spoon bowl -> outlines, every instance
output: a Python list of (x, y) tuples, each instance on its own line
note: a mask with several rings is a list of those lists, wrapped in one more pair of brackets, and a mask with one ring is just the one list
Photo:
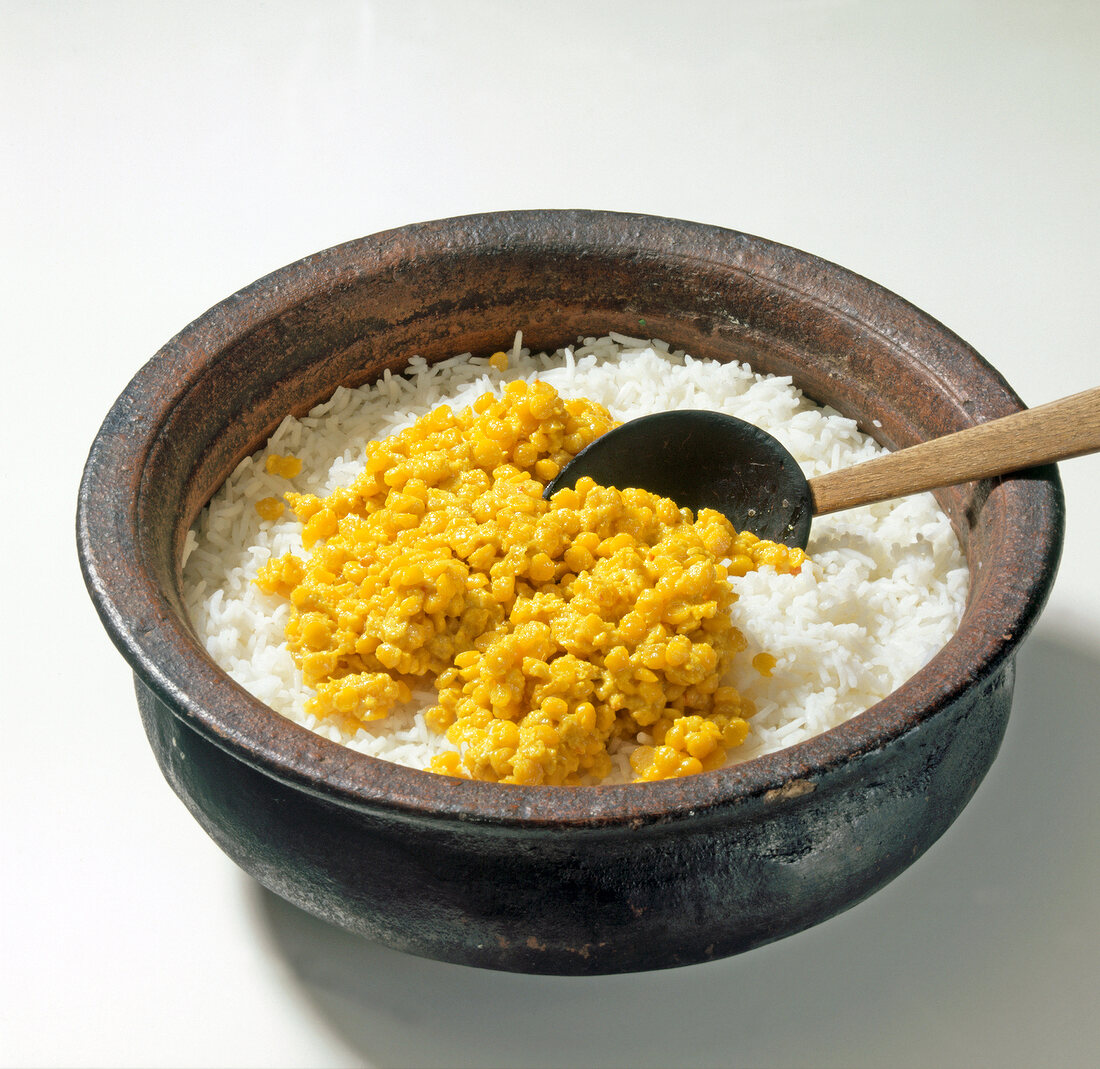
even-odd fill
[(642, 488), (698, 512), (707, 507), (724, 513), (737, 530), (748, 530), (761, 538), (805, 548), (811, 527), (812, 503), (808, 483), (797, 461), (771, 434), (744, 420), (715, 411), (692, 409), (661, 412), (633, 419), (609, 431), (586, 447), (547, 485), (543, 496), (548, 499), (559, 490), (573, 487), (585, 475), (601, 485)]

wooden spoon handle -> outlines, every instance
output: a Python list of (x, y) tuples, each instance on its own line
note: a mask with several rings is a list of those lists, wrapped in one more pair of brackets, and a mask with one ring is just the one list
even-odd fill
[(934, 439), (809, 481), (814, 515), (823, 515), (853, 507), (977, 479), (1000, 475), (1039, 465), (1100, 451), (1100, 386), (1075, 395)]

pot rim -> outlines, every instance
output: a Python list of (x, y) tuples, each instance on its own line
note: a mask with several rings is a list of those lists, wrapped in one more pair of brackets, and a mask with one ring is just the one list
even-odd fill
[[(480, 214), (401, 227), (334, 246), (272, 272), (215, 305), (176, 335), (137, 373), (114, 404), (92, 444), (82, 478), (77, 511), (77, 542), (84, 579), (106, 630), (141, 682), (192, 729), (264, 774), (342, 805), (427, 820), (455, 820), (515, 828), (644, 826), (734, 807), (760, 795), (778, 804), (794, 800), (858, 756), (888, 746), (997, 672), (1032, 627), (1050, 591), (1061, 551), (1064, 505), (1056, 468), (990, 481), (989, 495), (1015, 523), (1013, 543), (1018, 549), (1011, 582), (984, 584), (981, 606), (969, 604), (957, 634), (912, 678), (873, 707), (823, 734), (775, 753), (701, 775), (651, 783), (562, 788), (482, 783), (444, 777), (373, 758), (322, 738), (275, 713), (232, 681), (207, 655), (155, 576), (138, 518), (137, 499), (150, 490), (143, 466), (168, 419), (201, 373), (236, 341), (288, 310), (331, 289), (463, 246), (539, 252), (548, 234), (563, 247), (612, 249), (622, 255), (668, 258), (680, 237), (719, 261), (734, 247), (793, 261), (808, 277), (829, 279), (831, 311), (850, 316), (845, 293), (870, 292), (891, 313), (877, 330), (899, 320), (915, 323), (949, 354), (960, 380), (982, 384), (989, 398), (969, 411), (972, 424), (1024, 407), (1016, 394), (982, 357), (941, 324), (883, 287), (829, 262), (784, 245), (721, 227), (638, 214), (579, 210), (537, 210)], [(123, 508), (98, 508), (104, 487), (122, 482), (137, 487)], [(768, 283), (816, 299), (787, 279)]]

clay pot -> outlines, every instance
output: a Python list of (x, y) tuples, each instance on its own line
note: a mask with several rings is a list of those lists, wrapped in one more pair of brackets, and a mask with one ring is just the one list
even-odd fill
[(1014, 656), (1050, 591), (1061, 545), (1064, 503), (1055, 469), (947, 489), (937, 494), (962, 540), (973, 576), (960, 631), (924, 669), (889, 697), (842, 726), (789, 749), (724, 770), (655, 784), (576, 788), (521, 787), (454, 780), (379, 761), (322, 739), (271, 712), (217, 669), (193, 635), (181, 599), (180, 561), (186, 530), (240, 459), (260, 447), (288, 412), (301, 415), (340, 385), (360, 385), (421, 355), (430, 362), (466, 351), (483, 354), (509, 346), (516, 328), (536, 352), (613, 331), (665, 339), (699, 357), (750, 362), (759, 371), (787, 374), (815, 400), (829, 403), (890, 447), (899, 447), (1012, 412), (1021, 403), (998, 373), (941, 324), (875, 284), (805, 253), (729, 230), (666, 219), (598, 212), (537, 211), (491, 214), (410, 226), (341, 245), (281, 269), (222, 302), (182, 331), (138, 373), (108, 415), (91, 449), (80, 492), (77, 538), (87, 584), (109, 634), (134, 670), (141, 715), (163, 773), (203, 827), (234, 860), (274, 892), (321, 917), (408, 952), (482, 967), (545, 973), (607, 973), (682, 965), (733, 954), (811, 926), (868, 896), (912, 863), (946, 829), (974, 792), (998, 751), (1012, 699)]

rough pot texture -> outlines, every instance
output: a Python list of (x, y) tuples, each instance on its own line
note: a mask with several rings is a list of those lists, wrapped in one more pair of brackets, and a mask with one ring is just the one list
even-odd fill
[(485, 354), (508, 346), (517, 327), (534, 350), (613, 330), (663, 338), (699, 357), (747, 361), (760, 371), (788, 374), (814, 399), (831, 404), (889, 446), (899, 447), (1006, 414), (1022, 406), (1003, 379), (969, 347), (937, 322), (875, 284), (807, 254), (734, 231), (672, 220), (610, 213), (545, 211), (492, 214), (417, 225), (351, 242), (286, 267), (227, 299), (180, 333), (140, 371), (112, 409), (93, 445), (79, 494), (78, 541), (86, 581), (109, 634), (132, 666), (145, 727), (166, 778), (215, 841), (267, 887), (320, 916), (406, 951), (485, 967), (550, 973), (602, 973), (682, 965), (743, 951), (821, 921), (872, 893), (912, 862), (945, 830), (971, 796), (996, 754), (1011, 705), (1014, 653), (1036, 618), (1052, 584), (1061, 544), (1064, 500), (1053, 468), (941, 491), (973, 571), (968, 607), (959, 633), (927, 666), (894, 694), (838, 729), (768, 757), (700, 776), (652, 784), (585, 788), (528, 788), (452, 780), (378, 761), (330, 743), (275, 715), (226, 677), (202, 650), (187, 622), (179, 588), (183, 537), (199, 511), (242, 457), (258, 448), (288, 412), (301, 415), (339, 386), (368, 382), (419, 354), (430, 362), (464, 351)]

